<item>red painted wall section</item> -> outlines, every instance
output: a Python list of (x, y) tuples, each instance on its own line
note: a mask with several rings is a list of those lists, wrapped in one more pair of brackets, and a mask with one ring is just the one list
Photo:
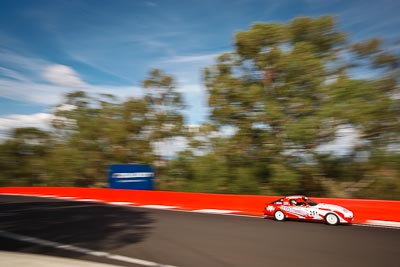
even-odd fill
[[(183, 210), (212, 209), (232, 210), (237, 211), (242, 214), (262, 216), (262, 211), (266, 203), (268, 203), (279, 198), (279, 196), (232, 195), (224, 194), (191, 193), (183, 192), (151, 191), (96, 188), (51, 187), (1, 187), (0, 193), (39, 195), (51, 195), (65, 197), (74, 197), (82, 199), (95, 199), (108, 202), (132, 202), (138, 205), (163, 205), (174, 206)], [(367, 220), (374, 220), (393, 221), (400, 222), (400, 201), (369, 200), (353, 199), (317, 198), (311, 198), (317, 202), (321, 202), (339, 205), (344, 207), (354, 212), (355, 218), (355, 223), (361, 223)]]
[(400, 201), (378, 200), (354, 199), (345, 199), (323, 198), (314, 198), (317, 202), (321, 202), (339, 205), (344, 207), (354, 212), (356, 222), (371, 220), (396, 221), (400, 223)]

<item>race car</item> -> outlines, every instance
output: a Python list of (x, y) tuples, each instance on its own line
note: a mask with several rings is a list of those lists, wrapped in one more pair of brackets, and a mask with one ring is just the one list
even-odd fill
[(329, 225), (344, 224), (353, 222), (354, 217), (353, 212), (346, 209), (346, 208), (336, 205), (320, 203), (316, 203), (307, 197), (302, 195), (296, 196), (288, 196), (276, 200), (266, 205), (263, 212), (264, 212), (265, 218), (271, 217), (278, 221), (283, 221), (286, 219), (295, 219), (313, 221), (320, 221), (325, 222)]

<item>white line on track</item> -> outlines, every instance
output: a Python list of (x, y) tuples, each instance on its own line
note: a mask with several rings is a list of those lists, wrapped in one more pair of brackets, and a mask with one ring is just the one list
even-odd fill
[(180, 208), (176, 206), (159, 205), (141, 205), (139, 206), (135, 206), (138, 207), (146, 208), (155, 209), (171, 209)]
[(90, 202), (103, 202), (101, 200), (93, 199), (75, 199), (79, 201)]
[(366, 223), (368, 225), (378, 226), (385, 227), (396, 228), (400, 228), (400, 222), (391, 221), (373, 220), (367, 220)]
[(116, 205), (126, 206), (135, 205), (135, 203), (131, 202), (106, 202), (107, 204)]
[[(101, 202), (105, 204), (116, 205), (123, 205), (140, 208), (162, 209), (180, 212), (191, 212), (202, 213), (223, 215), (243, 217), (260, 218), (264, 218), (261, 216), (250, 215), (242, 214), (237, 214), (242, 211), (232, 210), (223, 210), (211, 209), (189, 210), (184, 210), (177, 206), (155, 205), (139, 205), (135, 203), (131, 202), (102, 202), (101, 200), (91, 199), (87, 199), (71, 198), (71, 200), (78, 201), (97, 202)], [(364, 223), (353, 223), (352, 225), (356, 226), (371, 227), (381, 228), (400, 229), (400, 222), (391, 221), (373, 220), (368, 220)], [(39, 197), (54, 198), (66, 199), (66, 198), (50, 195), (23, 194), (13, 193), (0, 193), (4, 195), (27, 196)]]
[(221, 214), (227, 214), (240, 212), (241, 211), (233, 210), (228, 210), (212, 209), (200, 209), (198, 210), (193, 210), (193, 212), (204, 213)]
[(58, 199), (68, 199), (66, 200), (71, 199), (76, 199), (76, 197), (61, 196), (60, 196), (56, 197)]
[(0, 236), (20, 241), (27, 242), (44, 246), (76, 252), (92, 256), (101, 257), (114, 260), (145, 266), (164, 267), (176, 267), (171, 265), (166, 265), (150, 261), (119, 255), (111, 254), (107, 252), (97, 251), (66, 244), (55, 242), (33, 237), (22, 235), (17, 234), (1, 230), (0, 231)]

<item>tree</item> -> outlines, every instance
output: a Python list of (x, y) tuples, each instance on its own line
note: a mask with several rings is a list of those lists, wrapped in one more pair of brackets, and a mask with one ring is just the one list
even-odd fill
[(164, 173), (164, 168), (163, 166), (166, 159), (162, 154), (160, 150), (163, 145), (177, 142), (179, 136), (185, 136), (184, 125), (184, 118), (183, 111), (185, 107), (182, 95), (176, 88), (176, 83), (173, 77), (158, 69), (152, 69), (149, 74), (149, 77), (142, 82), (142, 86), (145, 93), (144, 100), (148, 107), (148, 111), (146, 115), (148, 119), (148, 128), (149, 138), (155, 151), (155, 155), (159, 161), (156, 163), (158, 166), (158, 177), (163, 177)]
[(0, 182), (7, 185), (37, 185), (46, 184), (48, 177), (45, 160), (44, 160), (49, 153), (52, 141), (49, 133), (39, 129), (31, 127), (27, 127), (23, 128), (18, 128), (14, 129), (10, 139), (0, 145)]
[[(173, 78), (158, 70), (153, 70), (148, 79), (143, 82), (143, 88), (146, 93), (143, 98), (129, 98), (121, 102), (112, 95), (107, 94), (95, 95), (90, 95), (82, 91), (68, 93), (65, 97), (65, 101), (56, 108), (55, 117), (52, 124), (55, 129), (57, 143), (53, 150), (53, 167), (54, 177), (58, 176), (67, 177), (74, 185), (83, 186), (91, 186), (104, 184), (108, 164), (117, 163), (132, 163), (151, 164), (156, 162), (157, 156), (154, 151), (154, 143), (183, 134), (182, 133), (183, 117), (181, 111), (184, 107), (180, 93), (176, 91)], [(67, 166), (62, 166), (63, 161), (67, 162)]]
[(145, 97), (144, 98), (149, 108), (147, 116), (149, 117), (152, 122), (151, 127), (152, 139), (162, 139), (179, 135), (182, 133), (184, 118), (182, 112), (185, 107), (181, 93), (177, 91), (175, 82), (172, 76), (166, 74), (158, 69), (151, 70), (148, 78), (142, 82), (145, 93)]
[[(268, 182), (280, 193), (297, 191), (302, 180), (299, 170), (307, 166), (314, 166), (316, 170), (308, 173), (316, 178), (322, 174), (318, 167), (316, 154), (321, 146), (335, 139), (337, 131), (340, 127), (350, 127), (356, 129), (359, 134), (357, 144), (354, 149), (366, 153), (371, 157), (379, 151), (391, 152), (389, 147), (399, 143), (399, 98), (395, 97), (398, 84), (396, 76), (398, 58), (394, 54), (383, 50), (378, 39), (352, 44), (347, 41), (345, 34), (337, 30), (335, 19), (329, 16), (324, 16), (317, 18), (295, 18), (289, 24), (267, 23), (255, 23), (249, 30), (237, 33), (235, 37), (235, 52), (221, 54), (215, 65), (205, 69), (204, 78), (209, 94), (209, 104), (211, 108), (211, 118), (217, 127), (231, 126), (238, 130), (229, 140), (237, 147), (230, 149), (230, 158), (237, 156), (241, 162), (249, 166), (252, 161), (265, 162), (263, 168), (267, 168)], [(357, 77), (360, 72), (369, 75), (368, 79)]]
[[(114, 163), (151, 163), (154, 158), (147, 127), (149, 123), (147, 103), (142, 99), (131, 98), (121, 103), (116, 100), (112, 95), (106, 95), (90, 96), (83, 92), (74, 92), (66, 95), (65, 103), (59, 106), (70, 105), (69, 109), (59, 108), (55, 113), (55, 119), (52, 124), (58, 132), (58, 145), (55, 151), (59, 157), (65, 157), (66, 162), (71, 163), (64, 167), (63, 175), (71, 175), (75, 185), (84, 186), (91, 186), (105, 183), (107, 165)], [(55, 169), (59, 171), (62, 167)]]

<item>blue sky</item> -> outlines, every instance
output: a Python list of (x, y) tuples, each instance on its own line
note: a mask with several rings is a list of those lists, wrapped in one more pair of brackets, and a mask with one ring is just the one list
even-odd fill
[(16, 1), (0, 0), (0, 134), (14, 127), (29, 126), (44, 127), (51, 118), (52, 107), (62, 101), (63, 94), (76, 90), (83, 90), (93, 93), (112, 93), (123, 99), (130, 96), (141, 96), (140, 82), (144, 80), (151, 68), (159, 68), (174, 76), (178, 83), (178, 88), (184, 95), (186, 102), (190, 107), (186, 114), (188, 124), (198, 124), (207, 120), (207, 96), (201, 80), (202, 68), (211, 65), (218, 54), (232, 49), (233, 36), (236, 32), (248, 29), (254, 21), (287, 22), (296, 16), (316, 16), (330, 14), (337, 16), (340, 29), (349, 33), (350, 40), (358, 40), (378, 36), (392, 41), (400, 40), (400, 1), (383, 0), (379, 1), (323, 0), (179, 0), (92, 0), (88, 1), (70, 0), (54, 0)]

